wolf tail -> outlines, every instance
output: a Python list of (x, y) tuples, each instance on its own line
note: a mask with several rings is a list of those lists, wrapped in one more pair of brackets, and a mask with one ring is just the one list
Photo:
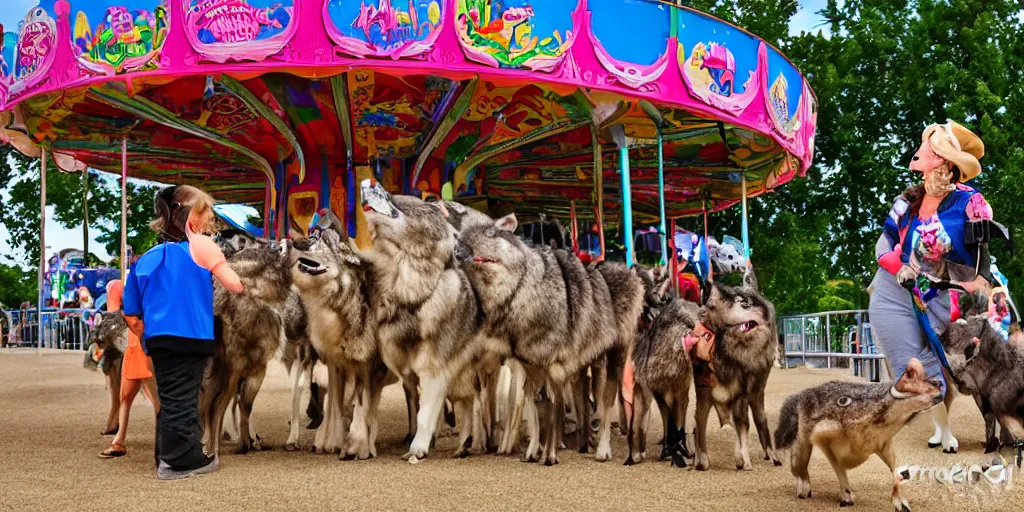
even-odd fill
[(796, 440), (799, 426), (799, 395), (793, 395), (786, 399), (780, 411), (780, 422), (774, 435), (776, 449), (786, 449), (793, 445)]

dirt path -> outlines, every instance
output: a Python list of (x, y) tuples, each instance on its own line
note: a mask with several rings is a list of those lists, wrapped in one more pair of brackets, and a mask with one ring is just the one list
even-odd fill
[[(110, 440), (99, 435), (108, 407), (102, 375), (81, 369), (81, 354), (2, 350), (0, 358), (0, 510), (366, 510), (592, 510), (627, 509), (736, 511), (763, 510), (829, 510), (838, 508), (838, 483), (825, 458), (816, 452), (811, 463), (813, 499), (797, 500), (789, 469), (764, 462), (755, 434), (751, 433), (753, 472), (737, 472), (732, 461), (734, 433), (713, 428), (708, 441), (713, 468), (708, 473), (670, 468), (666, 463), (650, 462), (624, 468), (625, 438), (614, 437), (614, 462), (600, 464), (571, 450), (560, 451), (560, 464), (551, 468), (519, 462), (518, 458), (479, 455), (460, 461), (449, 457), (457, 442), (454, 437), (440, 439), (431, 457), (414, 466), (398, 458), (407, 448), (399, 443), (407, 428), (402, 390), (393, 386), (384, 392), (378, 460), (346, 463), (330, 456), (282, 451), (287, 434), (289, 396), (284, 369), (275, 362), (255, 406), (255, 420), (261, 434), (276, 450), (240, 456), (231, 454), (232, 445), (223, 447), (222, 469), (213, 475), (176, 482), (156, 482), (152, 460), (153, 424), (152, 406), (141, 397), (136, 400), (128, 440), (129, 456), (104, 462), (95, 456)], [(983, 422), (971, 399), (960, 397), (952, 410), (954, 432), (960, 440), (961, 454), (948, 456), (925, 446), (933, 426), (927, 414), (915, 419), (897, 438), (898, 463), (950, 468), (956, 462), (982, 462)], [(993, 493), (981, 485), (960, 494), (936, 483), (914, 482), (904, 485), (904, 494), (915, 510), (1020, 510), (1024, 478), (1012, 490)], [(890, 474), (882, 462), (875, 457), (849, 474), (859, 511), (890, 510)], [(781, 402), (792, 392), (832, 379), (853, 379), (846, 370), (775, 370), (768, 384), (769, 424), (774, 428)], [(660, 421), (652, 417), (652, 438), (660, 439)], [(302, 441), (308, 445), (314, 433), (305, 430)]]

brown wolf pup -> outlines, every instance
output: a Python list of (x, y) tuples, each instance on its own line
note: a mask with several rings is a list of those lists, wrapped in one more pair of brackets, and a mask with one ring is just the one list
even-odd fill
[(812, 496), (807, 463), (814, 447), (818, 447), (829, 461), (836, 473), (841, 487), (840, 506), (853, 506), (854, 498), (845, 472), (862, 464), (873, 454), (877, 454), (893, 472), (892, 504), (897, 512), (909, 512), (909, 506), (901, 496), (899, 486), (901, 477), (897, 474), (893, 438), (914, 416), (942, 402), (941, 386), (938, 381), (928, 379), (921, 363), (916, 359), (912, 359), (903, 375), (894, 385), (875, 383), (829, 382), (788, 397), (780, 410), (780, 424), (775, 434), (775, 443), (778, 449), (789, 449), (792, 473), (796, 478), (797, 495), (801, 500)]

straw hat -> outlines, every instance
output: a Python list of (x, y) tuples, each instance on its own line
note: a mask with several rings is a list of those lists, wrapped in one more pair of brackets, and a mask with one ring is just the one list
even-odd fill
[(955, 165), (961, 172), (960, 182), (968, 181), (977, 177), (981, 171), (981, 166), (979, 160), (984, 154), (984, 145), (981, 139), (971, 131), (950, 119), (944, 124), (932, 124), (925, 129), (922, 136), (922, 141), (928, 141), (936, 154)]

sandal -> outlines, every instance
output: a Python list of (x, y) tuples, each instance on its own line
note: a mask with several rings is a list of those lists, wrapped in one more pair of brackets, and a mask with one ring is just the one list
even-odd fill
[(117, 443), (113, 443), (110, 447), (99, 454), (99, 458), (104, 459), (108, 459), (120, 457), (124, 456), (127, 452), (125, 447), (122, 445)]

